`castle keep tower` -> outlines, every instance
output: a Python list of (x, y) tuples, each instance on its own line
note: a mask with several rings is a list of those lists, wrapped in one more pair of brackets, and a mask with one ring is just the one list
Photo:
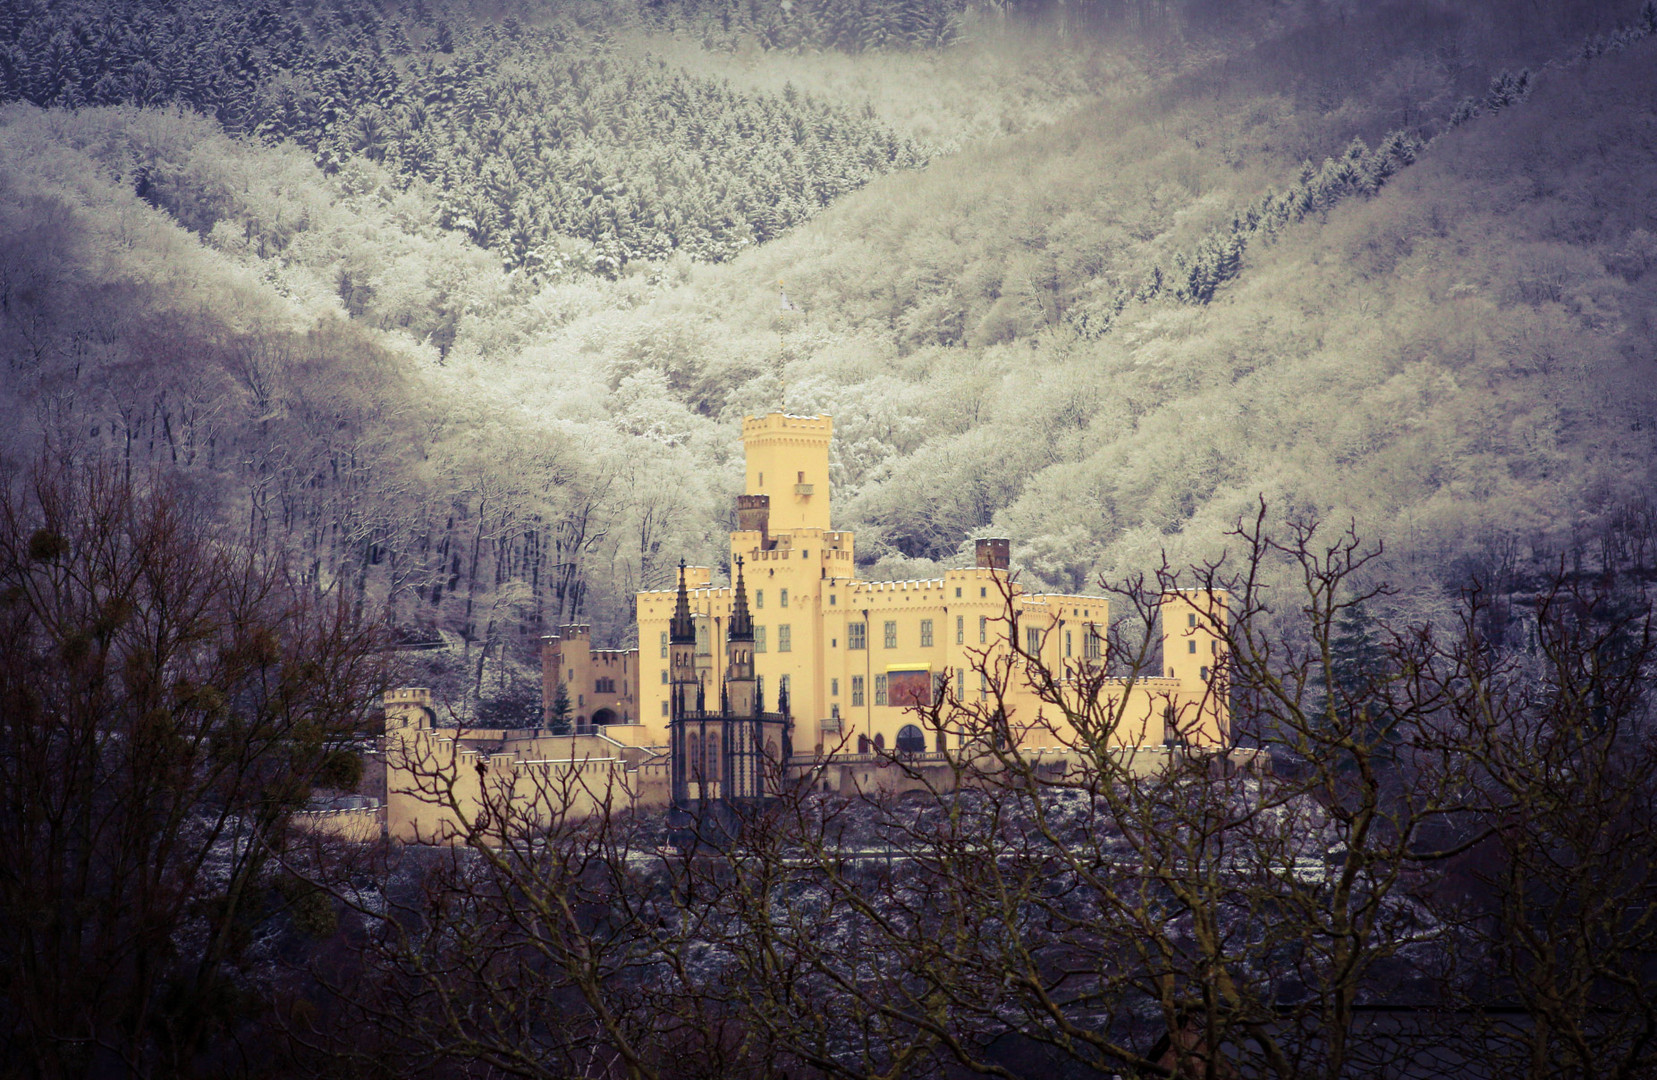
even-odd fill
[(739, 501), (739, 511), (761, 508), (757, 497), (764, 497), (767, 515), (743, 520), (741, 529), (766, 533), (810, 529), (828, 531), (830, 527), (829, 450), (833, 426), (829, 416), (802, 417), (778, 413), (744, 419), (742, 435), (746, 454), (745, 498)]

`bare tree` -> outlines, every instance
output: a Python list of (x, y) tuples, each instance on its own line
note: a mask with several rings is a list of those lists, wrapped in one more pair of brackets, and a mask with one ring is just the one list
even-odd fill
[(347, 746), (384, 679), (374, 634), (347, 605), (317, 606), (308, 591), (291, 587), (282, 564), (231, 543), (187, 494), (162, 481), (131, 482), (124, 471), (96, 463), (79, 467), (40, 465), (0, 493), (0, 863), (0, 1036), (10, 1065), (42, 1078), (114, 1071), (137, 1076), (192, 1074), (214, 1039), (243, 1021), (237, 965), (256, 926), (269, 917), (270, 860), (284, 845), (288, 818), (317, 784), (350, 785), (357, 765)]

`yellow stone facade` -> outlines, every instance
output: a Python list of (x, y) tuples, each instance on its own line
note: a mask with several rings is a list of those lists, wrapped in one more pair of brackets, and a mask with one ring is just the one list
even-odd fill
[[(730, 559), (743, 558), (755, 634), (756, 669), (769, 708), (786, 682), (793, 718), (795, 755), (850, 755), (882, 749), (956, 749), (951, 732), (922, 731), (912, 704), (949, 686), (968, 704), (995, 694), (984, 673), (1011, 664), (1003, 699), (1011, 725), (1031, 750), (1062, 744), (1069, 735), (1055, 709), (1039, 700), (1009, 639), (1055, 674), (1101, 664), (1110, 603), (1103, 595), (1031, 594), (1009, 576), (1006, 540), (979, 540), (977, 565), (927, 580), (876, 583), (857, 579), (853, 533), (831, 529), (829, 476), (831, 418), (773, 414), (743, 421), (747, 484), (738, 504), (738, 530), (730, 534)], [(1185, 745), (1220, 747), (1229, 742), (1229, 712), (1211, 679), (1223, 665), (1217, 622), (1226, 618), (1224, 594), (1172, 593), (1162, 599), (1164, 673), (1106, 687), (1124, 703), (1114, 741), (1119, 747), (1160, 747), (1174, 735)], [(668, 741), (669, 672), (668, 634), (676, 593), (661, 590), (637, 595), (640, 742), (660, 746)], [(733, 590), (712, 584), (712, 570), (691, 567), (686, 579), (697, 628), (696, 665), (715, 701), (722, 678)]]

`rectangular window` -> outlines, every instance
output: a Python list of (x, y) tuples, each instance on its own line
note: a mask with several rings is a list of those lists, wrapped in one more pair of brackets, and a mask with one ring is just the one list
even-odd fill
[(1026, 652), (1033, 656), (1039, 656), (1042, 643), (1042, 633), (1038, 627), (1026, 627)]
[(669, 654), (669, 634), (666, 632), (662, 632), (660, 638), (660, 657), (666, 659)]
[(670, 707), (670, 703), (664, 700), (661, 704), (661, 713), (664, 717), (669, 715)]
[(754, 595), (754, 605), (755, 609), (761, 609), (764, 605), (764, 589), (756, 589)]
[(1193, 612), (1188, 615), (1188, 620), (1187, 624), (1189, 628), (1196, 628), (1196, 616)]
[(1072, 631), (1066, 628), (1064, 640), (1064, 657), (1069, 659), (1072, 655)]
[(887, 676), (883, 674), (874, 676), (874, 705), (883, 706), (887, 704)]
[(988, 694), (989, 682), (986, 673), (980, 671), (980, 684), (979, 693), (980, 701), (987, 700)]
[(958, 698), (964, 693), (965, 683), (965, 675), (964, 668), (957, 667), (956, 671), (955, 688), (955, 692)]
[(964, 616), (958, 615), (956, 621), (956, 632), (955, 639), (957, 645), (964, 644)]
[(829, 601), (831, 606), (837, 606), (837, 594), (832, 594), (832, 592), (829, 596)]
[(893, 620), (887, 620), (884, 624), (884, 647), (888, 649), (896, 648), (897, 642), (897, 623)]
[(934, 643), (933, 626), (933, 620), (929, 619), (922, 619), (920, 626), (921, 647), (932, 647)]
[(1201, 666), (1199, 670), (1200, 679), (1205, 682), (1208, 681), (1209, 675), (1209, 668), (1206, 666)]
[(767, 652), (767, 628), (763, 626), (753, 626), (754, 642), (754, 650), (756, 654)]
[(855, 707), (862, 707), (865, 702), (865, 683), (864, 676), (854, 674), (851, 678), (851, 704)]
[(789, 607), (789, 591), (785, 588), (780, 590), (779, 595), (779, 606), (783, 608)]
[(781, 624), (778, 628), (778, 650), (780, 653), (791, 652), (791, 626), (788, 624)]
[(988, 618), (982, 615), (979, 620), (979, 640), (980, 644), (987, 644), (987, 628)]
[(848, 649), (855, 650), (861, 650), (866, 648), (866, 623), (848, 623)]
[(831, 678), (831, 696), (838, 696), (840, 691), (839, 682), (838, 678)]
[(1188, 642), (1188, 653), (1194, 654), (1197, 652), (1196, 641), (1192, 640)]
[(955, 587), (955, 598), (962, 598), (962, 587)]
[(660, 680), (663, 685), (668, 684), (669, 680), (669, 674), (667, 669), (662, 669), (661, 674), (661, 678)]
[(1102, 650), (1102, 639), (1096, 626), (1089, 624), (1086, 633), (1086, 657), (1091, 660), (1097, 660), (1101, 658)]

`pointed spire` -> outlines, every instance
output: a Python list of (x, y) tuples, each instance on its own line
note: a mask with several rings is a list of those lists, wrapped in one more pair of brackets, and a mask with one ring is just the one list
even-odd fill
[(697, 683), (696, 704), (696, 709), (699, 714), (706, 712), (706, 684), (704, 678), (699, 678)]
[(690, 611), (686, 581), (686, 563), (682, 558), (679, 564), (678, 592), (675, 611), (670, 624), (670, 642), (676, 644), (695, 644), (695, 626)]
[(790, 705), (788, 684), (786, 679), (779, 684), (778, 699), (778, 712), (784, 715), (788, 715), (790, 711)]
[(746, 595), (742, 569), (743, 561), (740, 556), (735, 559), (736, 571), (733, 606), (727, 636), (729, 641), (753, 641), (753, 626)]

